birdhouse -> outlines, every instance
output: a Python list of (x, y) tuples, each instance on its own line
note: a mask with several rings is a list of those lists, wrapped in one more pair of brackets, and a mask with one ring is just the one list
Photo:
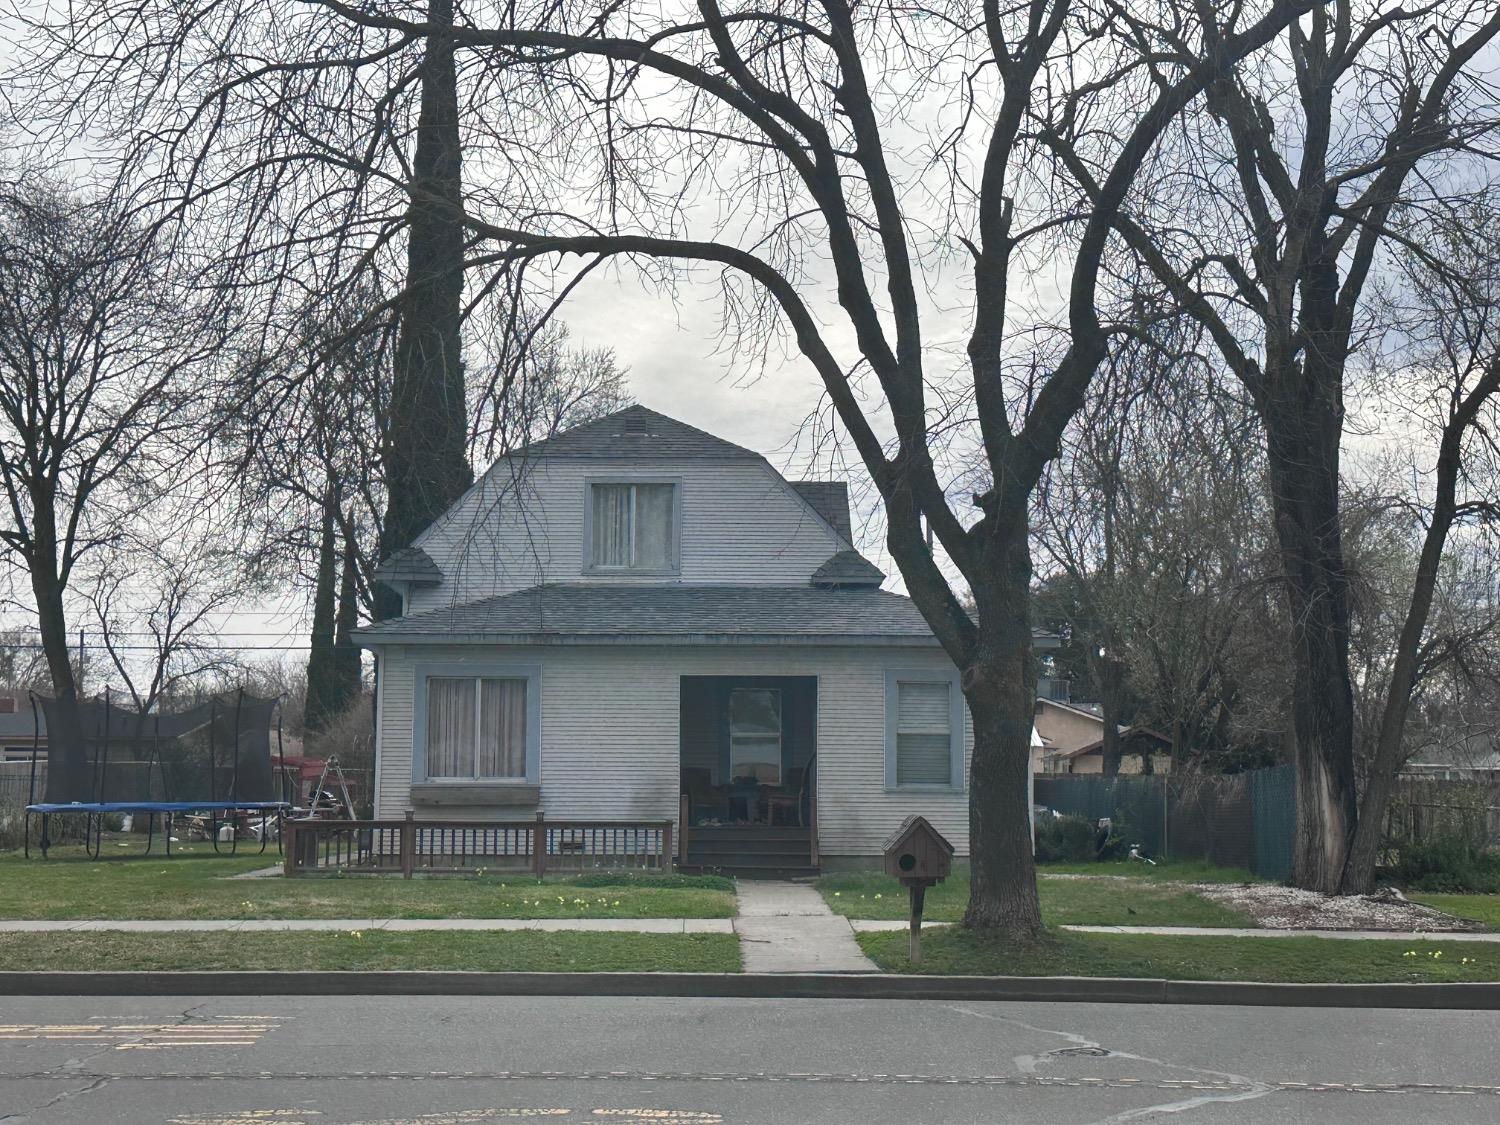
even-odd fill
[(921, 815), (913, 815), (906, 818), (901, 825), (886, 841), (883, 847), (885, 873), (895, 878), (908, 887), (932, 885), (946, 878), (951, 870), (954, 846), (944, 837)]

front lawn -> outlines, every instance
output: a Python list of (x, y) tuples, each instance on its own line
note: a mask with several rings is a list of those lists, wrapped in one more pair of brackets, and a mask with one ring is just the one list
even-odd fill
[(1407, 896), (1414, 902), (1434, 908), (1455, 916), (1479, 921), (1492, 930), (1500, 930), (1500, 895), (1416, 893)]
[(0, 854), (0, 919), (254, 919), (317, 918), (621, 918), (732, 917), (735, 909), (732, 881), (720, 877), (620, 872), (548, 879), (540, 883), (521, 874), (402, 879), (397, 875), (280, 877), (233, 879), (227, 877), (274, 864), (277, 855), (220, 857), (206, 844), (175, 850), (172, 859), (104, 857), (92, 862), (78, 849), (57, 849), (48, 860)]
[(0, 970), (186, 971), (191, 970), (358, 970), (581, 971), (740, 972), (739, 942), (734, 935), (543, 932), (420, 932), (392, 933), (353, 930), (344, 932), (123, 934), (106, 932), (83, 934), (0, 934)]
[[(1170, 925), (1230, 927), (1254, 925), (1247, 916), (1190, 892), (1156, 884), (1161, 880), (1134, 878), (1049, 878), (1051, 867), (1039, 871), (1038, 889), (1045, 920), (1050, 924), (1115, 925)], [(856, 919), (906, 919), (909, 909), (908, 892), (895, 880), (881, 874), (862, 872), (826, 875), (818, 881), (819, 890), (834, 912)], [(959, 867), (947, 881), (927, 890), (923, 918), (934, 921), (959, 921), (968, 901), (968, 871)], [(1112, 873), (1125, 865), (1091, 865), (1101, 870), (1090, 875)], [(1142, 868), (1137, 864), (1128, 869), (1131, 876), (1138, 876)]]
[(923, 931), (923, 965), (913, 968), (908, 961), (906, 932), (859, 933), (860, 946), (886, 972), (948, 975), (1071, 976), (1312, 983), (1317, 982), (1471, 982), (1500, 980), (1500, 949), (1490, 945), (1436, 940), (1415, 942), (1340, 940), (1308, 937), (1268, 938), (1193, 937), (1052, 932), (1038, 946), (1023, 950), (986, 941), (954, 926)]

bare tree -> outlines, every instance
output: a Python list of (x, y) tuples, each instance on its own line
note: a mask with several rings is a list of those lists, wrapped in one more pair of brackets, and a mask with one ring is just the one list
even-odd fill
[[(1483, 0), (1403, 6), (1376, 0), (1334, 0), (1288, 28), (1276, 65), (1243, 70), (1217, 81), (1200, 110), (1185, 116), (1170, 171), (1159, 179), (1150, 204), (1120, 215), (1119, 229), (1165, 289), (1210, 334), (1225, 362), (1249, 393), (1262, 420), (1290, 631), (1299, 815), (1292, 880), (1299, 886), (1330, 891), (1340, 887), (1358, 818), (1349, 648), (1350, 592), (1340, 535), (1339, 496), (1348, 366), (1372, 327), (1366, 288), (1400, 239), (1392, 218), (1458, 190), (1463, 162), (1454, 159), (1485, 141), (1497, 120), (1495, 100), (1481, 73), (1484, 54), (1500, 32), (1500, 6)], [(1064, 147), (1059, 157), (1078, 167)]]
[(179, 692), (182, 685), (238, 666), (234, 654), (220, 644), (218, 616), (232, 609), (248, 590), (241, 552), (225, 544), (224, 528), (213, 528), (206, 534), (191, 535), (180, 522), (172, 534), (147, 541), (134, 533), (96, 558), (81, 593), (94, 637), (129, 694), (137, 712), (150, 712), (162, 698)]
[(77, 195), (51, 180), (28, 179), (0, 186), (0, 484), (6, 509), (0, 537), (5, 562), (27, 573), (53, 691), (61, 704), (55, 736), (61, 769), (80, 748), (77, 737), (76, 682), (69, 649), (65, 599), (81, 562), (126, 537), (141, 510), (162, 498), (166, 482), (180, 482), (182, 445), (198, 435), (194, 408), (203, 396), (194, 381), (217, 354), (223, 321), (205, 321), (148, 232), (108, 202)]

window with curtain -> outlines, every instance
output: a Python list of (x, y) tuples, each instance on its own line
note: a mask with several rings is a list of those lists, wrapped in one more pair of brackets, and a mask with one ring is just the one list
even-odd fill
[(781, 783), (782, 763), (781, 692), (774, 689), (733, 689), (729, 699), (729, 731), (730, 735), (729, 774), (731, 779), (752, 777), (764, 784), (777, 785)]
[(590, 567), (601, 569), (656, 571), (671, 571), (677, 568), (675, 484), (669, 483), (622, 483), (596, 483), (591, 486)]
[(427, 716), (426, 771), (428, 778), (444, 780), (526, 779), (526, 680), (522, 678), (456, 677), (434, 677), (427, 679)]
[(953, 742), (951, 697), (952, 685), (948, 681), (918, 682), (904, 681), (897, 682), (895, 766), (896, 784), (951, 785)]

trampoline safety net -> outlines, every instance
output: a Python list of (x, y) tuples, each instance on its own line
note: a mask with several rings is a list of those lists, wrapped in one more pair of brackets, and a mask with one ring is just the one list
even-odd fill
[(271, 756), (272, 717), (278, 702), (238, 692), (212, 698), (185, 710), (169, 714), (141, 713), (119, 706), (108, 699), (78, 701), (76, 730), (57, 699), (36, 697), (47, 719), (48, 761), (44, 800), (49, 803), (178, 802), (273, 802), (281, 799)]

